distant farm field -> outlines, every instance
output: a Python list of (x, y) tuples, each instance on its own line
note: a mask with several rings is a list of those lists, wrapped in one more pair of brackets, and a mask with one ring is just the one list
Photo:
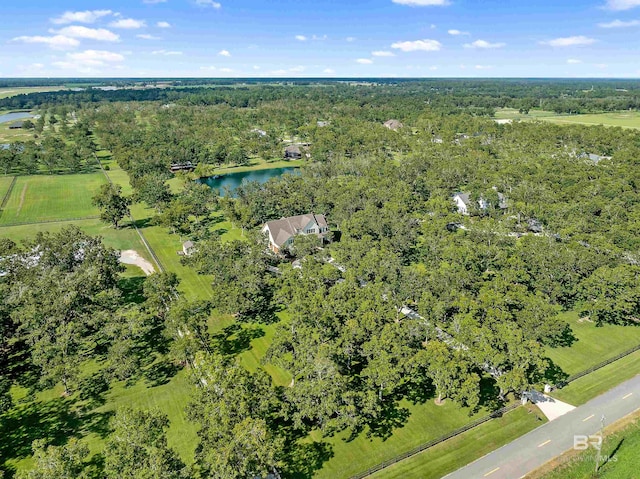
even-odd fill
[(83, 218), (99, 215), (98, 209), (92, 205), (91, 201), (100, 185), (106, 182), (104, 175), (98, 172), (89, 174), (38, 176), (23, 176), (18, 178), (0, 217), (0, 225)]
[(495, 115), (495, 119), (527, 120), (538, 120), (547, 121), (558, 124), (569, 124), (598, 125), (637, 129), (640, 129), (640, 112), (632, 111), (624, 111), (593, 114), (563, 115), (559, 115), (549, 111), (544, 111), (532, 110), (526, 115), (520, 113), (514, 109), (499, 109)]
[(23, 94), (46, 92), (65, 90), (66, 88), (63, 86), (45, 86), (41, 87), (20, 87), (0, 88), (0, 99), (6, 98)]

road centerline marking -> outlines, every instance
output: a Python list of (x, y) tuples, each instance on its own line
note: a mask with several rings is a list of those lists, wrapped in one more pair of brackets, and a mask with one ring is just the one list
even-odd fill
[(550, 443), (551, 441), (551, 439), (548, 439), (548, 440), (538, 445), (537, 447), (540, 448)]
[(630, 393), (626, 395), (621, 399), (626, 399), (633, 395), (633, 393)]
[(592, 419), (595, 415), (593, 414), (591, 415), (586, 418), (582, 420), (582, 422), (586, 422), (587, 420)]
[(487, 472), (489, 473), (484, 474), (484, 477), (486, 477), (494, 473), (500, 469), (498, 466), (497, 468), (493, 469), (494, 470)]

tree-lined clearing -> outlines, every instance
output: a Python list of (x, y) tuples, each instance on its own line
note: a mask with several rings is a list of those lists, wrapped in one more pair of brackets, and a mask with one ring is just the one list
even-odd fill
[(495, 111), (495, 119), (530, 120), (537, 120), (546, 121), (558, 124), (578, 124), (596, 126), (600, 125), (612, 127), (618, 127), (634, 129), (640, 129), (640, 112), (634, 111), (626, 111), (586, 114), (565, 115), (541, 110), (531, 110), (526, 114), (521, 113), (517, 110), (513, 109), (503, 109)]
[(586, 318), (581, 319), (577, 312), (568, 312), (560, 315), (561, 318), (569, 323), (577, 340), (568, 347), (547, 348), (546, 352), (549, 358), (568, 375), (576, 374), (634, 347), (640, 344), (640, 327), (631, 327), (608, 324), (597, 326)]
[(19, 177), (0, 218), (0, 225), (19, 223), (34, 223), (52, 220), (63, 220), (77, 218), (84, 218), (98, 215), (98, 209), (92, 205), (91, 200), (100, 185), (106, 182), (103, 173), (98, 172), (91, 174), (59, 175), (44, 176), (40, 175)]

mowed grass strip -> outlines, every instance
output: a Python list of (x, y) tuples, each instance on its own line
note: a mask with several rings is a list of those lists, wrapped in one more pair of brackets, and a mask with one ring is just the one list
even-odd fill
[(13, 176), (0, 176), (0, 206), (2, 201), (7, 193), (14, 178)]
[(551, 393), (551, 396), (560, 400), (576, 406), (583, 404), (601, 394), (629, 379), (634, 377), (640, 373), (640, 350), (572, 382), (567, 386)]
[(573, 331), (576, 340), (571, 346), (558, 348), (546, 348), (547, 356), (566, 373), (570, 375), (580, 372), (632, 348), (640, 343), (640, 326), (628, 326), (610, 325), (596, 326), (595, 323), (584, 320), (580, 320), (577, 312), (569, 312), (561, 314), (559, 318), (568, 323)]
[[(427, 402), (415, 404), (405, 400), (401, 401), (399, 406), (407, 409), (409, 416), (402, 426), (393, 430), (393, 435), (387, 439), (376, 437), (368, 437), (365, 431), (349, 442), (347, 434), (342, 433), (332, 437), (323, 438), (320, 433), (311, 433), (312, 438), (317, 441), (327, 441), (332, 447), (333, 457), (327, 461), (314, 477), (326, 479), (347, 478), (370, 468), (457, 429), (474, 420), (489, 414), (486, 409), (470, 415), (470, 408), (463, 408), (449, 399), (441, 406), (437, 406), (431, 398)], [(523, 425), (517, 420), (509, 437), (518, 437), (542, 422), (533, 417)], [(469, 460), (465, 455), (461, 466)], [(423, 477), (417, 475), (408, 477)]]
[(412, 457), (398, 463), (373, 475), (372, 478), (381, 479), (403, 478), (438, 479), (466, 465), (543, 424), (546, 420), (542, 419), (528, 408), (520, 407), (506, 414), (502, 417), (488, 422)]
[(0, 219), (0, 225), (80, 218), (99, 215), (99, 210), (92, 205), (92, 198), (96, 193), (100, 185), (106, 182), (105, 176), (99, 172), (87, 174), (63, 175), (48, 175), (22, 176), (18, 178)]

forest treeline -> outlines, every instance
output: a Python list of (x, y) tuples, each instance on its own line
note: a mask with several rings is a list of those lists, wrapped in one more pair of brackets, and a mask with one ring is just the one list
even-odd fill
[(22, 94), (0, 100), (0, 109), (27, 109), (62, 104), (78, 106), (88, 103), (128, 101), (157, 101), (196, 105), (215, 105), (224, 104), (239, 108), (253, 108), (266, 102), (296, 98), (306, 98), (331, 103), (331, 99), (340, 96), (342, 101), (359, 103), (363, 106), (378, 107), (396, 102), (404, 102), (404, 108), (413, 101), (427, 101), (435, 108), (453, 112), (465, 112), (477, 115), (492, 115), (495, 109), (508, 107), (529, 112), (533, 108), (568, 114), (623, 110), (637, 110), (640, 106), (640, 90), (636, 82), (621, 80), (590, 80), (464, 79), (400, 80), (396, 79), (332, 80), (300, 80), (250, 79), (232, 82), (221, 80), (192, 80), (168, 81), (172, 88), (154, 88), (152, 83), (141, 89), (142, 83), (133, 79), (108, 82), (117, 90), (103, 90), (87, 85), (80, 91), (76, 88), (69, 90)]

